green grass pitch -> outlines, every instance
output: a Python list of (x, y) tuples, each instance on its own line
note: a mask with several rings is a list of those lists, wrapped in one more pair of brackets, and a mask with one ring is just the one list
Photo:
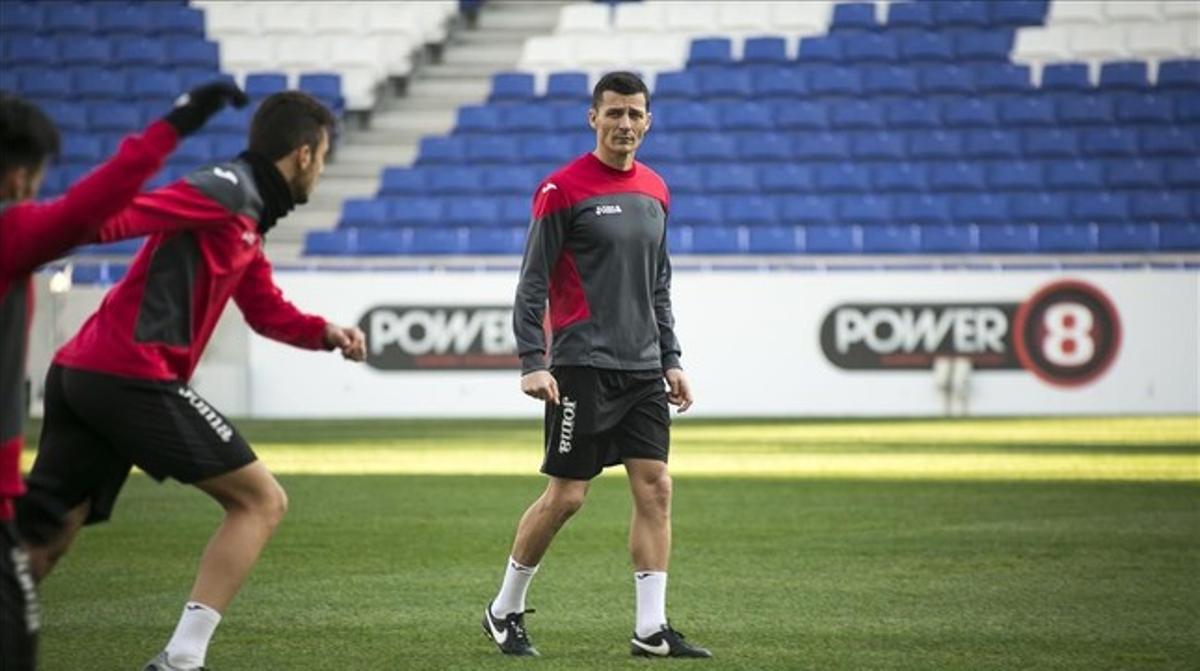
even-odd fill
[[(619, 469), (596, 480), (585, 508), (559, 536), (531, 589), (528, 628), (543, 657), (534, 661), (502, 658), (480, 632), (479, 615), (497, 587), (518, 515), (542, 488), (537, 422), (239, 422), (239, 426), (290, 493), (290, 513), (214, 637), (207, 664), (218, 671), (338, 669), (624, 669), (659, 664), (738, 669), (1200, 669), (1200, 419), (1181, 417), (1149, 419), (783, 422), (677, 421), (673, 447), (675, 541), (668, 600), (673, 623), (716, 654), (714, 661), (633, 661), (628, 653), (634, 593), (626, 545), (630, 500)], [(219, 508), (196, 490), (135, 475), (130, 479), (111, 523), (88, 530), (43, 587), (42, 669), (134, 669), (163, 647), (187, 596), (198, 555), (219, 519)]]

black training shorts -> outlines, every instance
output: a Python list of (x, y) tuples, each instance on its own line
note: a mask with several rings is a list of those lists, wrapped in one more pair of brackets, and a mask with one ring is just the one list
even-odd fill
[(625, 371), (573, 366), (561, 366), (550, 369), (559, 387), (559, 405), (546, 404), (544, 432), (545, 438), (545, 456), (541, 471), (551, 476), (588, 481), (606, 468), (629, 458), (653, 459), (666, 462), (668, 458), (670, 418), (662, 370)]
[(20, 545), (10, 522), (0, 520), (0, 671), (33, 671), (36, 667), (37, 634), (40, 624), (40, 611), (27, 554)]
[(54, 365), (48, 372), (45, 390), (45, 413), (36, 461), (27, 480), (28, 493), (18, 501), (18, 522), (24, 517), (23, 508), (36, 507), (29, 518), (47, 517), (53, 511), (60, 513), (87, 501), (91, 503), (87, 523), (106, 521), (133, 464), (160, 481), (168, 477), (190, 484), (231, 472), (257, 460), (254, 452), (230, 423), (185, 383), (127, 378)]

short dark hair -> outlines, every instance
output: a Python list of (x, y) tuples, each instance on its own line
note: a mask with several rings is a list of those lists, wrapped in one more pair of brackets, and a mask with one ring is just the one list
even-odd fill
[(47, 159), (57, 158), (60, 147), (60, 136), (53, 122), (39, 107), (16, 96), (0, 91), (0, 176), (7, 174), (12, 169), (24, 167), (34, 170), (42, 166)]
[(635, 73), (627, 71), (617, 71), (604, 74), (596, 84), (593, 90), (591, 107), (595, 109), (599, 108), (605, 91), (612, 91), (621, 95), (633, 95), (640, 93), (645, 96), (647, 108), (649, 110), (650, 100), (650, 95), (647, 87), (643, 80)]
[(272, 161), (279, 160), (299, 147), (307, 145), (315, 151), (321, 140), (321, 129), (331, 134), (337, 120), (324, 105), (308, 94), (297, 91), (285, 91), (270, 95), (262, 101), (255, 113), (250, 126), (248, 148)]

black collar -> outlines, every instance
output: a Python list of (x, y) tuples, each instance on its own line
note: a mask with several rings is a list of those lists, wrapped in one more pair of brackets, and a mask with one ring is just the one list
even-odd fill
[(259, 234), (265, 236), (270, 229), (274, 227), (278, 219), (285, 217), (295, 206), (295, 199), (286, 180), (274, 163), (261, 154), (246, 150), (237, 157), (250, 166), (256, 187), (263, 202), (263, 210), (259, 218), (258, 226)]

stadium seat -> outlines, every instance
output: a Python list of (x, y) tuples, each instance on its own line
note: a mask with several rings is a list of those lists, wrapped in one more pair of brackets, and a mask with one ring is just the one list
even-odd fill
[(1200, 89), (1200, 59), (1181, 59), (1164, 61), (1159, 65), (1158, 78), (1156, 84), (1159, 89), (1187, 89), (1196, 90)]
[(969, 67), (960, 65), (931, 65), (920, 69), (919, 82), (923, 92), (935, 94), (974, 94), (977, 89), (974, 73)]
[(684, 71), (660, 73), (656, 78), (653, 94), (656, 100), (687, 100), (698, 98), (701, 93), (697, 76), (694, 72)]
[(499, 205), (493, 198), (483, 197), (471, 197), (467, 198), (454, 198), (450, 200), (446, 209), (444, 221), (445, 225), (460, 227), (496, 227), (502, 223)]
[(1006, 62), (1014, 45), (1014, 32), (1010, 29), (992, 29), (990, 30), (970, 30), (959, 32), (953, 36), (953, 42), (955, 57), (960, 62), (983, 61)]
[(345, 228), (381, 228), (387, 226), (389, 217), (388, 206), (385, 201), (373, 199), (350, 198), (343, 201), (339, 226)]
[(288, 86), (288, 77), (286, 73), (272, 72), (253, 72), (246, 75), (243, 89), (246, 94), (253, 99), (260, 99), (275, 93), (287, 90)]
[(937, 32), (923, 31), (902, 37), (900, 44), (900, 49), (903, 60), (911, 64), (930, 63), (944, 63), (953, 62), (955, 58), (953, 41), (951, 37)]
[(831, 126), (835, 129), (882, 129), (886, 125), (884, 108), (876, 103), (864, 100), (857, 100), (853, 101), (835, 102), (829, 105), (831, 111), (830, 118)]
[(1159, 233), (1158, 248), (1163, 251), (1186, 251), (1193, 252), (1200, 251), (1200, 223), (1168, 223), (1159, 225)]
[(827, 225), (816, 224), (807, 226), (803, 229), (806, 252), (812, 254), (850, 254), (863, 252), (863, 232), (858, 226)]
[(1041, 187), (1044, 182), (1044, 176), (1042, 167), (1040, 163), (1028, 161), (998, 161), (988, 165), (986, 182), (989, 188), (997, 191), (1024, 190), (1035, 190)]
[(1104, 187), (1101, 164), (1098, 162), (1077, 160), (1069, 161), (1053, 161), (1048, 164), (1046, 185), (1059, 189), (1099, 189)]
[(167, 61), (167, 54), (165, 45), (161, 41), (139, 40), (117, 41), (113, 56), (113, 65), (121, 67), (139, 66), (152, 67), (162, 67)]
[(588, 74), (584, 72), (573, 72), (553, 72), (548, 76), (545, 98), (551, 100), (564, 100), (585, 101), (591, 99), (591, 91), (588, 85)]
[(162, 71), (153, 71), (141, 76), (130, 78), (129, 83), (129, 92), (134, 98), (144, 100), (174, 101), (183, 89), (180, 81), (173, 73)]
[(829, 196), (807, 195), (792, 195), (782, 197), (777, 204), (781, 223), (794, 225), (799, 224), (814, 225), (833, 224), (836, 220), (834, 201)]
[(889, 95), (908, 96), (917, 96), (920, 90), (916, 70), (910, 67), (890, 65), (864, 67), (863, 90), (869, 96), (885, 96)]
[(357, 232), (356, 242), (353, 253), (358, 255), (375, 256), (405, 255), (411, 251), (411, 232), (395, 230), (364, 230)]
[(1103, 252), (1153, 252), (1158, 248), (1158, 226), (1153, 224), (1107, 223), (1098, 225), (1097, 234), (1097, 250)]
[(92, 34), (97, 32), (98, 19), (96, 9), (81, 3), (46, 3), (43, 13), (43, 27), (46, 32), (59, 35), (70, 34)]
[(807, 165), (792, 164), (768, 165), (760, 169), (758, 178), (760, 187), (765, 193), (797, 193), (813, 191), (815, 182), (812, 167)]
[(529, 100), (535, 98), (534, 87), (534, 78), (532, 74), (517, 72), (503, 72), (493, 75), (491, 93), (488, 100), (497, 101), (520, 101)]
[(809, 133), (797, 134), (793, 136), (793, 157), (802, 160), (844, 160), (850, 158), (848, 139), (843, 135), (837, 135), (826, 132), (824, 133)]
[(1087, 130), (1082, 132), (1083, 153), (1088, 156), (1111, 157), (1132, 157), (1138, 155), (1138, 137), (1135, 131), (1131, 129), (1115, 128)]
[(715, 198), (696, 196), (685, 196), (673, 200), (670, 216), (670, 222), (672, 226), (686, 226), (690, 227), (707, 226), (719, 226), (722, 222), (722, 210), (721, 201)]
[(970, 253), (978, 251), (977, 227), (969, 225), (926, 224), (919, 227), (920, 251), (927, 253)]
[(909, 133), (909, 155), (915, 158), (928, 159), (954, 159), (963, 155), (963, 148), (962, 135), (957, 132), (918, 130)]
[(68, 99), (72, 96), (72, 83), (71, 78), (67, 72), (60, 70), (39, 70), (22, 72), (19, 77), (19, 89), (22, 95), (34, 98), (45, 98)]
[(663, 165), (656, 170), (664, 180), (673, 193), (698, 193), (703, 190), (700, 171), (696, 168), (682, 165)]
[(5, 66), (39, 65), (43, 66), (52, 65), (59, 60), (59, 51), (57, 42), (51, 39), (37, 36), (17, 35), (8, 39), (6, 49), (3, 56), (7, 62)]
[(96, 163), (103, 157), (101, 145), (99, 139), (93, 136), (72, 133), (66, 135), (63, 139), (60, 154), (61, 161), (72, 163)]
[(836, 208), (838, 218), (841, 223), (860, 224), (874, 228), (878, 225), (886, 225), (894, 220), (893, 203), (887, 196), (877, 196), (869, 195), (850, 195), (838, 198)]
[(525, 229), (513, 227), (500, 227), (498, 228), (473, 228), (468, 230), (465, 251), (469, 254), (496, 255), (520, 255), (524, 247), (525, 235)]
[(1025, 93), (1032, 90), (1032, 80), (1029, 66), (1006, 63), (984, 63), (973, 66), (978, 90), (985, 94), (1012, 93)]
[(907, 157), (906, 138), (900, 133), (880, 131), (865, 131), (852, 134), (850, 152), (855, 159), (902, 160)]
[(722, 223), (726, 225), (754, 227), (774, 226), (778, 220), (778, 213), (773, 199), (760, 196), (738, 196), (725, 196), (722, 208), (724, 219)]
[(997, 26), (1036, 26), (1041, 25), (1045, 22), (1048, 3), (1044, 0), (1007, 0), (1003, 2), (987, 3), (990, 11), (990, 24)]
[(925, 165), (910, 163), (892, 163), (881, 164), (872, 169), (872, 180), (873, 188), (882, 192), (925, 192), (929, 187), (928, 171)]
[(847, 2), (834, 5), (830, 27), (831, 31), (872, 31), (879, 28), (876, 18), (874, 4), (866, 2)]
[(708, 131), (717, 130), (719, 126), (714, 110), (708, 105), (697, 103), (686, 103), (672, 109), (670, 114), (665, 115), (664, 123), (665, 129), (675, 132), (682, 131)]
[(1101, 89), (1139, 90), (1146, 89), (1149, 85), (1147, 63), (1138, 61), (1117, 62), (1103, 63), (1100, 72), (1099, 85)]
[(435, 164), (462, 163), (466, 157), (466, 143), (464, 139), (456, 137), (440, 137), (435, 136), (422, 138), (419, 148), (417, 164)]
[(817, 68), (809, 74), (808, 85), (811, 93), (818, 96), (861, 96), (863, 92), (862, 76), (856, 68), (838, 66)]
[(216, 43), (202, 39), (187, 37), (177, 37), (167, 40), (167, 61), (175, 67), (191, 67), (207, 69), (215, 71), (219, 68), (219, 49)]
[(793, 254), (803, 251), (796, 228), (791, 226), (760, 226), (748, 229), (747, 252), (754, 254)]
[(106, 39), (91, 37), (78, 37), (76, 38), (65, 39), (61, 42), (58, 62), (63, 65), (74, 66), (92, 66), (108, 62), (111, 58), (112, 53), (111, 42)]
[(925, 2), (892, 2), (887, 7), (887, 28), (892, 29), (900, 28), (911, 29), (930, 29), (934, 27), (933, 4)]
[(845, 36), (843, 41), (845, 61), (849, 63), (894, 63), (900, 59), (900, 44), (895, 37), (887, 34), (870, 33)]
[(409, 168), (387, 167), (382, 174), (378, 194), (382, 196), (423, 195), (428, 191), (428, 172), (424, 170), (415, 168)]
[(1166, 181), (1169, 186), (1180, 189), (1200, 189), (1200, 157), (1193, 156), (1189, 158), (1175, 159), (1169, 160), (1166, 165)]
[(947, 126), (953, 128), (991, 128), (999, 125), (999, 110), (996, 102), (978, 97), (971, 97), (967, 98), (955, 98), (943, 105), (943, 118)]
[(773, 106), (775, 123), (778, 128), (786, 130), (798, 131), (803, 130), (824, 130), (829, 128), (828, 106), (819, 103), (804, 101), (791, 102), (787, 101)]
[(974, 194), (957, 194), (950, 196), (950, 211), (956, 223), (969, 223), (982, 224), (1003, 223), (1010, 220), (1008, 201), (1006, 197), (972, 193)]
[(431, 227), (441, 226), (443, 220), (444, 208), (442, 201), (434, 198), (416, 197), (388, 198), (389, 221), (396, 226)]
[[(570, 138), (566, 136), (535, 136), (521, 140), (520, 151), (520, 157), (522, 161), (536, 162), (561, 163), (571, 158), (574, 151), (574, 147)], [(639, 149), (638, 159), (647, 159)]]
[(354, 249), (355, 231), (339, 230), (330, 231), (309, 231), (305, 236), (304, 254), (310, 256), (341, 256), (353, 254)]
[(1064, 94), (1058, 97), (1056, 105), (1058, 118), (1060, 122), (1068, 124), (1112, 124), (1115, 120), (1114, 98), (1099, 95), (1077, 94)]
[(752, 91), (754, 99), (765, 100), (784, 98), (788, 99), (799, 98), (808, 92), (807, 81), (800, 73), (792, 69), (780, 67), (759, 70), (752, 75)]
[(728, 131), (750, 131), (769, 130), (774, 128), (771, 108), (763, 104), (738, 102), (719, 108), (718, 114), (721, 127)]
[(919, 230), (916, 226), (908, 225), (888, 224), (876, 226), (864, 226), (861, 231), (862, 249), (863, 254), (905, 254), (914, 253), (920, 251)]
[(522, 195), (527, 196), (533, 192), (539, 183), (539, 176), (533, 169), (518, 167), (505, 166), (483, 170), (482, 191), (491, 194), (514, 195)]
[(687, 64), (690, 67), (698, 65), (724, 65), (732, 62), (732, 41), (727, 38), (704, 38), (693, 40), (689, 49)]
[(1064, 221), (1069, 219), (1069, 203), (1066, 197), (1060, 194), (1035, 192), (1013, 194), (1010, 200), (1010, 213), (1016, 222), (1049, 223)]
[(676, 163), (684, 160), (683, 135), (650, 132), (644, 139), (637, 153), (638, 160), (651, 164), (670, 163)]
[(1125, 189), (1130, 188), (1142, 188), (1153, 189), (1164, 185), (1164, 167), (1162, 162), (1137, 159), (1132, 161), (1128, 160), (1116, 160), (1106, 163), (1104, 176), (1106, 184), (1109, 188)]
[(789, 139), (786, 135), (775, 133), (751, 133), (743, 136), (741, 142), (737, 144), (737, 156), (741, 161), (752, 162), (785, 161), (789, 159), (792, 151)]
[(1157, 192), (1138, 192), (1133, 194), (1132, 201), (1132, 218), (1137, 221), (1188, 221), (1191, 217), (1190, 209), (1187, 197), (1184, 193), (1165, 191)]
[(147, 7), (151, 31), (159, 35), (184, 37), (189, 36), (203, 37), (205, 33), (204, 12), (193, 7), (181, 5), (161, 4), (155, 3)]
[(88, 106), (88, 120), (89, 128), (94, 131), (131, 132), (139, 128), (142, 124), (141, 116), (137, 110), (125, 105), (102, 103), (98, 103)]
[(750, 194), (758, 192), (757, 176), (753, 168), (744, 165), (734, 164), (723, 164), (702, 168), (702, 187), (706, 193), (715, 194), (735, 193), (740, 194)]
[(970, 157), (982, 159), (997, 158), (1017, 158), (1021, 156), (1020, 141), (1020, 134), (1016, 131), (986, 130), (973, 130), (966, 133), (965, 154)]
[(683, 151), (685, 159), (695, 162), (720, 162), (727, 161), (735, 155), (736, 145), (733, 138), (725, 135), (702, 133), (692, 133), (686, 135), (683, 144)]
[(1165, 96), (1153, 94), (1131, 94), (1118, 98), (1116, 105), (1116, 115), (1117, 121), (1123, 124), (1153, 124), (1168, 125), (1174, 121), (1175, 113), (1171, 98)]
[(1025, 224), (988, 224), (978, 226), (978, 244), (980, 253), (1030, 253), (1036, 251), (1037, 247), (1036, 237), (1037, 233), (1037, 226)]
[(1085, 92), (1092, 88), (1089, 78), (1088, 67), (1085, 63), (1052, 63), (1046, 65), (1042, 72), (1041, 89), (1048, 91), (1068, 91)]
[(471, 195), (483, 191), (483, 169), (479, 168), (456, 165), (445, 165), (428, 168), (428, 194), (452, 196), (457, 195)]
[(798, 50), (798, 62), (803, 63), (838, 63), (844, 61), (843, 40), (836, 36), (821, 36), (819, 37), (804, 37), (800, 40)]
[(898, 100), (885, 103), (885, 112), (888, 125), (894, 128), (919, 128), (934, 129), (942, 127), (941, 108), (937, 103), (929, 100)]
[(1138, 131), (1141, 152), (1145, 157), (1166, 156), (1188, 156), (1193, 155), (1200, 150), (1200, 140), (1194, 130), (1176, 126), (1167, 127), (1157, 126), (1149, 126)]
[(1080, 152), (1079, 136), (1074, 130), (1053, 128), (1051, 129), (1033, 129), (1022, 132), (1022, 147), (1026, 156), (1037, 158), (1065, 158), (1078, 156)]
[(823, 164), (815, 167), (817, 190), (822, 193), (836, 193), (840, 192), (867, 193), (871, 190), (870, 174), (866, 167), (850, 162)]
[(1070, 212), (1075, 221), (1088, 222), (1101, 222), (1124, 221), (1130, 218), (1130, 198), (1128, 194), (1122, 193), (1100, 192), (1075, 194), (1069, 196), (1070, 204)]
[(1057, 253), (1084, 253), (1097, 251), (1097, 235), (1096, 226), (1092, 224), (1058, 223), (1056, 224), (1042, 224), (1038, 226), (1037, 238), (1039, 251)]
[(691, 228), (692, 238), (692, 253), (699, 254), (734, 254), (742, 252), (738, 229), (727, 226), (699, 226)]
[(701, 75), (698, 81), (702, 97), (709, 99), (730, 98), (749, 98), (753, 93), (752, 79), (748, 73), (735, 71), (729, 72), (723, 69), (719, 71), (715, 70), (710, 73)]
[(545, 105), (533, 103), (506, 106), (500, 110), (500, 126), (499, 131), (505, 133), (526, 133), (543, 132), (555, 125), (554, 113), (553, 109)]
[(31, 35), (37, 33), (41, 30), (43, 15), (41, 6), (35, 3), (14, 3), (5, 6), (5, 10), (0, 13), (0, 33), (13, 35), (22, 34)]
[(743, 45), (742, 62), (748, 64), (781, 64), (787, 62), (786, 40), (781, 37), (757, 37), (746, 39)]

